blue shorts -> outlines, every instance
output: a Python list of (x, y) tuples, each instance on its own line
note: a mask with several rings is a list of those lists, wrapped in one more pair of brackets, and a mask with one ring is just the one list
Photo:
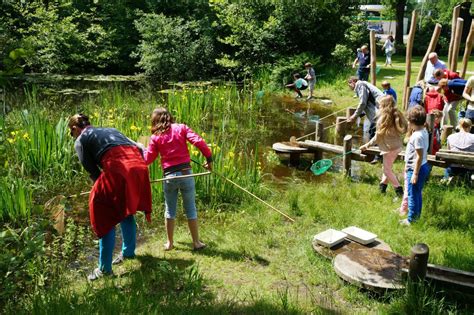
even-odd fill
[[(183, 200), (183, 206), (188, 220), (197, 219), (197, 212), (195, 202), (195, 181), (193, 177), (187, 177), (189, 178), (184, 178), (164, 181), (163, 188), (165, 199), (165, 218), (170, 219), (175, 219), (177, 207), (178, 193), (180, 190)], [(166, 175), (165, 178), (171, 178), (177, 176), (192, 174), (192, 171), (188, 171), (184, 172), (178, 171)]]

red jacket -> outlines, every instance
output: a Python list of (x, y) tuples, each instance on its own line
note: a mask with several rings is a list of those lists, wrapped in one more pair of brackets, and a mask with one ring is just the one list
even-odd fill
[(427, 113), (428, 114), (432, 112), (435, 109), (442, 111), (444, 107), (444, 100), (443, 95), (439, 93), (435, 90), (430, 90), (432, 91), (427, 92), (425, 96), (425, 109)]
[(450, 80), (454, 79), (458, 79), (461, 77), (458, 74), (458, 73), (452, 71), (447, 69), (443, 69), (444, 73), (445, 74), (447, 79)]

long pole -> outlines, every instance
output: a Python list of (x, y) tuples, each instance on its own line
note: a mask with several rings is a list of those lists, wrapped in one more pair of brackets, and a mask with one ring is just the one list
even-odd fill
[(456, 28), (456, 32), (453, 47), (451, 59), (451, 63), (450, 70), (456, 72), (457, 64), (458, 57), (459, 53), (461, 38), (463, 29), (463, 25), (464, 21), (461, 17), (457, 19)]
[(471, 53), (474, 40), (474, 20), (472, 20), (470, 29), (466, 42), (464, 54), (462, 67), (460, 72), (460, 76), (464, 79), (467, 70), (467, 66)]
[[(277, 212), (285, 217), (292, 222), (295, 222), (295, 220), (283, 212), (277, 209), (254, 194), (249, 191), (233, 181), (229, 179), (223, 175), (215, 171), (212, 171), (212, 173), (217, 175), (228, 182), (232, 184), (240, 189), (253, 197), (267, 206), (271, 209)], [(204, 167), (202, 164), (192, 159), (190, 160), (193, 161), (193, 162), (203, 167)]]
[(370, 32), (370, 49), (371, 59), (370, 64), (371, 80), (371, 84), (376, 85), (376, 49), (375, 32), (376, 31), (372, 30)]
[(404, 85), (403, 96), (403, 107), (406, 111), (408, 105), (409, 91), (411, 72), (411, 63), (412, 51), (414, 39), (415, 32), (416, 30), (417, 12), (415, 9), (412, 13), (412, 17), (408, 39), (406, 51), (406, 68)]
[(452, 62), (453, 52), (454, 40), (455, 42), (456, 26), (457, 20), (460, 14), (460, 5), (458, 5), (453, 8), (452, 19), (452, 25), (450, 42), (448, 52), (448, 60), (447, 65), (451, 67)]
[(434, 52), (440, 36), (442, 27), (438, 22), (435, 26), (430, 42), (424, 57), (421, 64), (419, 72), (417, 78), (417, 82), (424, 79), (427, 64), (429, 55), (432, 52)]

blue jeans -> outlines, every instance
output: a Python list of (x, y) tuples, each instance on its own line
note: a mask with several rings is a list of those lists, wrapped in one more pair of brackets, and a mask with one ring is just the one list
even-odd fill
[[(180, 191), (183, 199), (183, 206), (185, 210), (188, 221), (189, 220), (197, 219), (197, 212), (195, 202), (195, 182), (193, 177), (184, 178), (171, 180), (166, 180), (163, 185), (164, 194), (165, 198), (165, 218), (170, 219), (176, 219), (176, 213), (178, 196), (178, 192)], [(166, 175), (166, 179), (167, 178), (184, 175), (179, 171)]]
[(430, 171), (430, 167), (428, 163), (424, 163), (420, 168), (418, 175), (418, 179), (416, 184), (411, 184), (411, 179), (413, 175), (413, 170), (408, 168), (407, 172), (407, 176), (408, 198), (408, 221), (412, 222), (419, 218), (421, 214), (422, 204), (422, 190), (425, 183), (428, 178)]
[[(98, 266), (101, 271), (107, 273), (112, 273), (112, 258), (113, 252), (115, 245), (115, 226), (102, 238), (99, 241), (99, 264)], [(122, 241), (122, 255), (125, 257), (130, 257), (130, 258), (135, 256), (136, 238), (136, 223), (133, 215), (127, 217), (120, 223), (121, 227)]]
[(359, 80), (364, 81), (368, 81), (369, 76), (370, 72), (370, 70), (362, 69), (359, 68), (357, 71), (357, 76)]

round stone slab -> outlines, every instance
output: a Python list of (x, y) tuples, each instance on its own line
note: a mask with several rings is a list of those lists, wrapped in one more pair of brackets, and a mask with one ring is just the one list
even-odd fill
[(330, 248), (325, 247), (318, 244), (317, 242), (313, 241), (312, 244), (314, 251), (323, 256), (327, 258), (332, 259), (337, 255), (344, 252), (357, 250), (362, 249), (371, 248), (384, 250), (388, 251), (392, 251), (390, 246), (386, 243), (376, 237), (375, 241), (369, 244), (365, 245), (346, 239), (342, 242)]
[(373, 290), (390, 289), (402, 289), (404, 286), (401, 280), (401, 269), (407, 267), (407, 260), (401, 256), (389, 251), (381, 250), (380, 249), (361, 249), (352, 251), (348, 251), (337, 255), (333, 261), (334, 269), (339, 276), (350, 283), (364, 288)]
[(274, 151), (285, 153), (304, 153), (310, 151), (306, 148), (303, 148), (298, 146), (297, 144), (293, 144), (289, 142), (277, 142), (279, 143), (274, 143), (272, 147)]

